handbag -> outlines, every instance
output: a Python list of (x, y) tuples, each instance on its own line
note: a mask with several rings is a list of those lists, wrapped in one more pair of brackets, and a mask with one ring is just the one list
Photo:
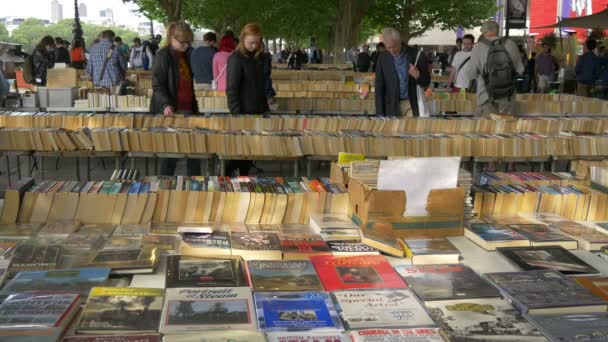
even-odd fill
[(211, 86), (212, 90), (217, 90), (218, 82), (219, 78), (222, 76), (225, 71), (227, 67), (227, 63), (220, 72), (217, 77), (212, 80)]

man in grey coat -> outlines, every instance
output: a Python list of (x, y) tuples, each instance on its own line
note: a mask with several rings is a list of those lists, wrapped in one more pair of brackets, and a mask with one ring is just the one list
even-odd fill
[(427, 88), (431, 80), (427, 58), (424, 53), (420, 53), (413, 48), (407, 46), (403, 43), (399, 32), (392, 28), (383, 29), (383, 40), (386, 50), (379, 55), (376, 67), (375, 95), (376, 107), (376, 114), (380, 116), (418, 116), (417, 87)]

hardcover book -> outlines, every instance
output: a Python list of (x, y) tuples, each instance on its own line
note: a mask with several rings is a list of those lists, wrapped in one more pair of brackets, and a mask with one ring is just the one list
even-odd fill
[(151, 288), (123, 288), (95, 287), (91, 291), (76, 329), (77, 333), (88, 334), (112, 334), (157, 332), (160, 321), (164, 290)]
[(102, 250), (128, 250), (137, 249), (141, 248), (142, 242), (142, 237), (117, 237), (111, 236), (113, 237), (108, 238), (103, 245)]
[(341, 331), (343, 327), (340, 319), (335, 309), (329, 294), (325, 292), (314, 292), (257, 292), (254, 294), (256, 309), (260, 331), (266, 332), (285, 331), (330, 331), (334, 332)]
[(525, 247), (497, 248), (498, 252), (500, 253), (524, 271), (531, 270), (555, 270), (567, 275), (600, 274), (597, 270), (565, 249), (559, 246), (548, 246), (546, 247)]
[(280, 242), (277, 234), (265, 232), (256, 232), (252, 233), (231, 233), (231, 246), (233, 255), (239, 255), (246, 260), (282, 260), (282, 255)]
[(499, 247), (525, 247), (530, 246), (530, 241), (523, 235), (515, 231), (499, 225), (491, 223), (471, 223), (470, 226), (465, 228), (464, 235), (478, 245), (486, 250), (495, 250)]
[(570, 313), (539, 315), (527, 315), (526, 318), (546, 336), (551, 342), (572, 341), (604, 341), (608, 335), (608, 313), (602, 312), (600, 313)]
[(595, 295), (603, 299), (608, 301), (608, 277), (602, 277), (590, 276), (588, 277), (575, 277), (573, 278), (576, 282), (584, 287), (590, 291)]
[(403, 240), (403, 247), (406, 257), (411, 259), (412, 264), (417, 265), (458, 263), (460, 260), (460, 252), (450, 241), (445, 238), (439, 238), (435, 239)]
[(61, 263), (63, 251), (60, 245), (49, 245), (45, 246), (27, 243), (16, 246), (9, 272), (9, 276), (13, 276), (22, 271), (37, 270), (49, 270), (54, 269)]
[(354, 241), (328, 241), (327, 243), (330, 251), (333, 255), (340, 256), (349, 256), (372, 255), (379, 255), (379, 251), (360, 242)]
[(254, 291), (325, 291), (312, 263), (308, 260), (275, 261), (269, 260), (251, 260), (247, 262), (248, 270)]
[(390, 290), (366, 290), (340, 291), (332, 292), (332, 296), (336, 304), (336, 308), (342, 319), (347, 330), (358, 329), (399, 327), (403, 328), (424, 327), (431, 327), (435, 326), (434, 322), (428, 315), (414, 294), (410, 289), (392, 289)]
[(546, 341), (542, 334), (536, 329), (516, 310), (505, 300), (498, 298), (484, 298), (467, 301), (460, 300), (454, 301), (436, 301), (425, 303), (430, 315), (450, 341), (511, 341), (515, 342), (526, 341)]
[(389, 234), (377, 231), (370, 229), (362, 229), (360, 233), (361, 233), (361, 239), (363, 243), (380, 251), (391, 256), (398, 257), (403, 257), (404, 253), (403, 246), (398, 242), (399, 240), (393, 236)]
[(171, 255), (167, 257), (166, 279), (166, 288), (189, 287), (231, 287), (248, 286), (244, 272), (243, 260), (238, 257), (209, 257), (201, 258), (176, 255)]
[(225, 331), (219, 330), (221, 331), (205, 331), (204, 334), (199, 333), (190, 333), (170, 334), (163, 336), (163, 342), (266, 342), (266, 339), (262, 333), (253, 331), (230, 331), (229, 335)]
[(335, 332), (336, 333), (328, 332), (308, 332), (310, 333), (302, 332), (276, 332), (272, 333), (267, 333), (267, 342), (295, 342), (293, 341), (301, 342), (352, 342), (350, 338), (343, 334)]
[(133, 334), (131, 335), (111, 335), (89, 336), (70, 336), (64, 337), (63, 342), (161, 342), (161, 338), (159, 334)]
[(196, 256), (218, 256), (231, 255), (231, 251), (230, 234), (226, 232), (215, 232), (211, 234), (199, 234), (187, 233), (182, 235), (181, 251), (183, 255)]
[(330, 252), (328, 247), (322, 236), (314, 234), (300, 235), (302, 234), (278, 234), (281, 250), (283, 254), (283, 259), (288, 260), (308, 260), (308, 257), (312, 255), (329, 255)]
[(95, 250), (104, 243), (104, 239), (101, 235), (93, 233), (72, 233), (65, 239), (62, 245), (65, 248), (69, 250)]
[(540, 224), (507, 224), (506, 227), (519, 233), (529, 240), (532, 246), (561, 246), (567, 249), (577, 249), (578, 245), (577, 241), (565, 235), (550, 229), (548, 226)]
[(78, 269), (68, 269), (44, 271), (25, 271), (21, 272), (7, 284), (2, 290), (1, 294), (9, 294), (23, 292), (49, 291), (78, 293), (85, 297), (89, 295), (91, 288), (98, 286), (103, 286), (108, 279), (110, 272), (110, 268), (82, 268)]
[(422, 301), (469, 299), (491, 297), (500, 297), (501, 295), (497, 289), (479, 276), (470, 268), (464, 265), (458, 264), (451, 265), (426, 265), (422, 266), (399, 265), (395, 266), (395, 270), (401, 275), (408, 285)]
[(506, 295), (520, 311), (535, 314), (562, 312), (591, 312), (606, 311), (606, 302), (570, 279), (555, 271), (542, 271), (487, 273), (486, 277)]
[(550, 227), (578, 241), (579, 246), (583, 249), (593, 251), (600, 250), (603, 245), (608, 245), (608, 235), (594, 229), (572, 221), (566, 220), (562, 220), (550, 224)]
[(150, 224), (119, 224), (115, 229), (112, 236), (137, 236), (146, 235), (150, 233)]
[(395, 289), (402, 288), (407, 288), (407, 286), (386, 259), (382, 256), (361, 256), (347, 257), (325, 256), (314, 256), (310, 258), (326, 290), (330, 291), (352, 289), (379, 288)]
[(444, 342), (445, 340), (441, 336), (438, 328), (424, 328), (402, 329), (397, 329), (393, 328), (391, 329), (373, 329), (355, 330), (350, 333), (353, 342)]
[(141, 249), (117, 250), (100, 250), (95, 256), (89, 265), (92, 267), (107, 267), (111, 268), (113, 274), (125, 274), (148, 273), (152, 273), (158, 262), (159, 256), (159, 251), (155, 248), (146, 246)]
[(257, 330), (257, 325), (251, 291), (249, 287), (234, 287), (230, 288), (218, 287), (210, 287), (208, 288), (177, 288), (167, 289), (160, 327), (159, 331), (164, 334), (194, 331), (219, 330)]

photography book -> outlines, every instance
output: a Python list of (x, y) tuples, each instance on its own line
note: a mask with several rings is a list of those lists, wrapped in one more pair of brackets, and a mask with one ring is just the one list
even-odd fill
[(269, 260), (251, 260), (247, 262), (247, 267), (252, 285), (253, 291), (325, 291), (313, 265), (309, 260), (285, 260), (281, 261)]
[(244, 265), (243, 260), (239, 257), (201, 257), (201, 258), (178, 255), (167, 256), (166, 283), (166, 288), (191, 287), (233, 287), (248, 286), (244, 271)]

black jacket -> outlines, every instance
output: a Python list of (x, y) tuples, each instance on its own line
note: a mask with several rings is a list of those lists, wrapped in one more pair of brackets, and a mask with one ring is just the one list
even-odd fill
[(371, 64), (371, 55), (365, 52), (361, 52), (358, 54), (357, 61), (357, 68), (359, 72), (368, 72), (370, 68)]
[(55, 49), (55, 62), (58, 63), (64, 63), (67, 65), (69, 65), (71, 61), (70, 58), (70, 53), (66, 47), (60, 47)]
[[(393, 57), (387, 50), (379, 55), (376, 65), (376, 85), (375, 89), (376, 109), (376, 114), (384, 116), (398, 116), (400, 112), (399, 99), (399, 78), (395, 66)], [(430, 83), (430, 73), (427, 59), (422, 52), (416, 65), (420, 72), (420, 78), (417, 80), (410, 76), (408, 80), (408, 95), (414, 115), (419, 116), (417, 100), (417, 84), (426, 89)], [(413, 48), (404, 46), (410, 64), (414, 63), (418, 52)]]
[(268, 111), (267, 94), (267, 88), (271, 86), (266, 78), (269, 76), (268, 59), (268, 55), (263, 53), (256, 57), (249, 54), (245, 56), (237, 50), (228, 58), (227, 71), (227, 83), (226, 92), (230, 113), (237, 114), (260, 114)]
[[(45, 86), (47, 81), (47, 70), (54, 67), (55, 62), (54, 59), (54, 53), (49, 53), (45, 51), (34, 50), (32, 57), (33, 71), (33, 75), (35, 80), (34, 83), (40, 86)], [(36, 81), (36, 79), (40, 79), (40, 81)]]
[[(153, 61), (152, 74), (152, 83), (153, 93), (150, 105), (150, 112), (153, 114), (163, 114), (165, 107), (171, 106), (177, 111), (177, 95), (179, 71), (176, 58), (170, 48), (163, 48), (157, 52)], [(199, 111), (193, 88), (193, 114)], [(186, 60), (190, 60), (191, 48), (186, 53)]]

